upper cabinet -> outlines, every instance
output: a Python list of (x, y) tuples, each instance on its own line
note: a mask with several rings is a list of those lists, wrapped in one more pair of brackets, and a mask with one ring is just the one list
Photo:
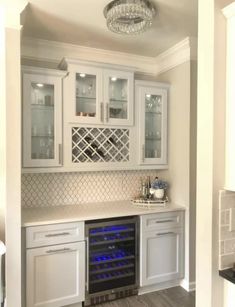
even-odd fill
[(22, 71), (23, 73), (23, 167), (56, 167), (62, 165), (62, 79), (65, 75), (65, 72), (52, 70), (28, 67), (23, 67)]
[(52, 172), (89, 171), (134, 169), (163, 169), (167, 167), (167, 98), (169, 86), (163, 83), (144, 81), (135, 81), (135, 100), (134, 96), (134, 73), (121, 67), (102, 64), (65, 60), (61, 66), (64, 70), (56, 70), (28, 67), (22, 67), (23, 77), (23, 167), (25, 172)]
[(66, 102), (65, 119), (67, 123), (112, 125), (124, 126), (133, 125), (133, 76), (133, 72), (119, 70), (106, 68), (96, 64), (82, 64), (78, 61), (73, 61), (67, 59), (63, 61), (62, 67), (68, 69), (69, 73), (68, 79), (65, 83), (64, 96)]
[(135, 95), (139, 110), (139, 122), (138, 126), (139, 134), (139, 156), (138, 160), (140, 165), (152, 165), (167, 164), (167, 94), (169, 86), (165, 84), (161, 83), (144, 81), (136, 81), (136, 90)]

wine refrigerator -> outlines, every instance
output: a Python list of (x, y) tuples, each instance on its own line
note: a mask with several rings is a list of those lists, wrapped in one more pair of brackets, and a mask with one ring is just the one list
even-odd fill
[(133, 217), (106, 219), (86, 222), (85, 230), (86, 232), (87, 252), (86, 279), (86, 293), (85, 306), (93, 305), (137, 294), (138, 290), (138, 245), (138, 217), (132, 216)]

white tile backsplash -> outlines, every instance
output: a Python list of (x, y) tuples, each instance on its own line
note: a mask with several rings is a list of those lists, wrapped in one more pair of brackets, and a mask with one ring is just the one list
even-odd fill
[(147, 175), (154, 179), (157, 175), (157, 170), (150, 170), (146, 171), (120, 171), (98, 172), (76, 173), (59, 173), (37, 174), (22, 174), (22, 207), (39, 207), (66, 205), (96, 202), (122, 200), (126, 200), (131, 199), (139, 194), (140, 184), (140, 178), (147, 179)]
[(220, 249), (219, 252), (219, 269), (224, 269), (232, 266), (235, 261), (235, 231), (230, 231), (230, 208), (235, 208), (235, 192), (230, 192), (226, 191), (222, 190), (224, 191), (220, 191), (219, 200), (220, 219), (219, 230)]

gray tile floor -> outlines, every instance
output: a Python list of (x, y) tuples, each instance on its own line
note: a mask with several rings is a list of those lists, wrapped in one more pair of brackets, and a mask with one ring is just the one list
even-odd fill
[(189, 293), (179, 286), (172, 288), (151, 293), (138, 296), (127, 297), (127, 298), (114, 301), (107, 303), (96, 305), (96, 307), (195, 307), (195, 292), (191, 292)]

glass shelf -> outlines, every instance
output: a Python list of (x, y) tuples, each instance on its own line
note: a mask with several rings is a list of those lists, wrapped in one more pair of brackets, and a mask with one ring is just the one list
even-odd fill
[(162, 113), (161, 112), (153, 111), (146, 111), (147, 114), (153, 114), (162, 115)]
[(90, 247), (94, 246), (103, 245), (114, 243), (124, 242), (128, 241), (132, 241), (136, 238), (129, 236), (131, 237), (117, 239), (109, 240), (98, 241), (98, 239), (96, 243), (95, 241), (90, 243)]
[(54, 135), (32, 135), (32, 137), (45, 138), (54, 138)]
[(121, 260), (134, 259), (135, 257), (135, 256), (130, 254), (130, 253), (125, 256), (126, 255), (121, 255), (117, 258), (116, 259), (117, 255), (110, 253), (112, 254), (106, 254), (106, 256), (105, 257), (97, 256), (91, 256), (90, 259), (91, 259), (90, 264), (91, 265), (102, 263), (108, 263), (117, 261)]
[(110, 266), (107, 266), (108, 264), (105, 265), (108, 267), (104, 267), (105, 263), (103, 266), (103, 267), (100, 265), (94, 266), (94, 267), (90, 272), (91, 275), (99, 273), (108, 272), (122, 269), (133, 268), (134, 266), (133, 260), (128, 261), (129, 260), (124, 261), (115, 263), (111, 263)]
[(110, 101), (116, 102), (120, 102), (127, 103), (127, 102), (126, 98), (125, 100), (122, 99), (110, 98)]
[(112, 227), (106, 227), (106, 228), (104, 231), (101, 227), (99, 230), (92, 230), (90, 231), (90, 235), (91, 237), (96, 236), (111, 234), (116, 232), (117, 230), (119, 234), (120, 233), (129, 232), (136, 230), (132, 227), (121, 228), (121, 226), (116, 226), (116, 228)]
[(31, 106), (33, 109), (37, 109), (42, 110), (44, 109), (48, 111), (48, 110), (50, 111), (54, 111), (54, 105), (50, 105), (38, 104), (31, 104)]
[(94, 100), (97, 98), (93, 97), (81, 96), (76, 96), (77, 99), (85, 99)]
[(161, 138), (152, 136), (153, 137), (149, 136), (150, 137), (146, 136), (145, 139), (151, 141), (149, 140), (157, 141), (161, 141)]

